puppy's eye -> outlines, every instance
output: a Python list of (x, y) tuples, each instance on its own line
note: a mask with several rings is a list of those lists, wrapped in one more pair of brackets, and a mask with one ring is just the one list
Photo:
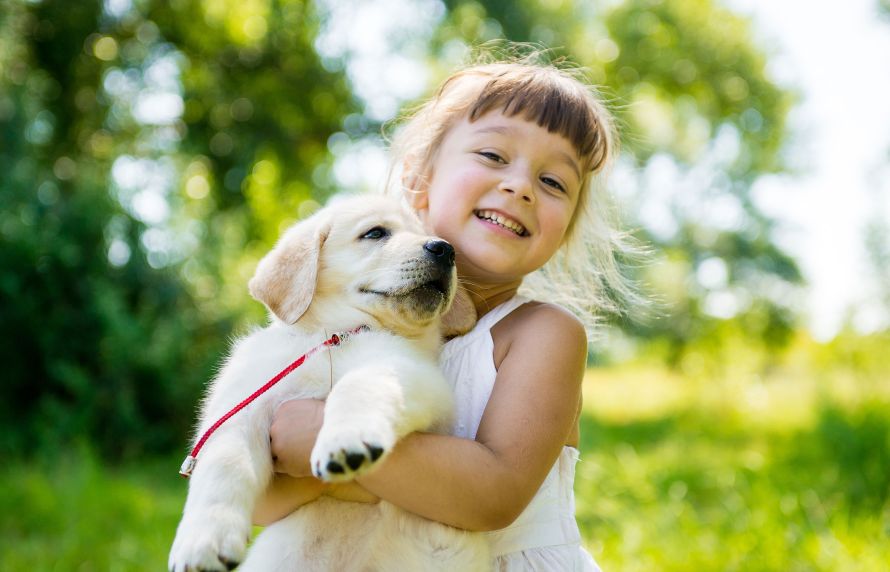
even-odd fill
[(383, 227), (377, 226), (368, 230), (360, 237), (361, 239), (380, 240), (385, 238), (389, 236), (389, 231)]

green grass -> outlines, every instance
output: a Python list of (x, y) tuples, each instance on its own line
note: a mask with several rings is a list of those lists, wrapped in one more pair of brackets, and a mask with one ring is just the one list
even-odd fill
[(0, 471), (0, 533), (4, 550), (0, 551), (0, 570), (42, 572), (166, 570), (167, 555), (185, 498), (186, 484), (178, 475), (179, 460), (172, 459), (116, 468), (104, 468), (86, 451), (71, 452), (57, 463), (37, 462), (8, 466)]
[(588, 547), (605, 570), (678, 570), (871, 571), (887, 570), (890, 554), (890, 402), (882, 391), (869, 390), (865, 379), (855, 387), (814, 377), (793, 378), (778, 374), (766, 380), (752, 379), (740, 384), (680, 380), (661, 370), (625, 369), (590, 372), (585, 387), (585, 411), (582, 420), (582, 460), (576, 472), (577, 516)]
[[(591, 370), (585, 382), (581, 456), (576, 479), (577, 516), (586, 544), (606, 571), (821, 571), (886, 571), (890, 556), (890, 393), (887, 358), (864, 360), (841, 347), (843, 360), (791, 357), (763, 378), (741, 368), (716, 379), (641, 365)], [(0, 470), (0, 571), (163, 571), (188, 484), (177, 475), (179, 456), (108, 468), (80, 448), (53, 460), (13, 463)]]

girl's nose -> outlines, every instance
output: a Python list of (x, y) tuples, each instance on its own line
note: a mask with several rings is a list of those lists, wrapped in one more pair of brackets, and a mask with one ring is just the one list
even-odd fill
[(499, 185), (499, 190), (515, 195), (516, 198), (532, 205), (535, 200), (533, 187), (528, 176), (521, 174), (515, 174), (504, 178)]

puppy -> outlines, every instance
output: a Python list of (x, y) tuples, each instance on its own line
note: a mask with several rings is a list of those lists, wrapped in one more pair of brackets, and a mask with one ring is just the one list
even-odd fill
[[(270, 309), (270, 324), (235, 342), (223, 368), (210, 386), (200, 414), (198, 437), (284, 367), (338, 333), (368, 326), (334, 346), (317, 350), (298, 368), (223, 423), (206, 440), (194, 466), (185, 507), (168, 562), (172, 572), (231, 569), (243, 560), (251, 531), (251, 515), (272, 474), (269, 434), (272, 413), (281, 402), (295, 398), (326, 398), (324, 422), (310, 458), (315, 476), (328, 482), (349, 480), (376, 467), (404, 435), (417, 430), (445, 430), (453, 407), (450, 388), (437, 367), (440, 319), (451, 305), (457, 284), (453, 249), (448, 243), (425, 234), (418, 219), (393, 200), (379, 195), (340, 200), (288, 230), (260, 264), (249, 284), (250, 293)], [(351, 503), (322, 497), (265, 529), (256, 540), (241, 570), (272, 571), (348, 571), (489, 570), (488, 550), (482, 537), (417, 517), (385, 502), (375, 504)]]

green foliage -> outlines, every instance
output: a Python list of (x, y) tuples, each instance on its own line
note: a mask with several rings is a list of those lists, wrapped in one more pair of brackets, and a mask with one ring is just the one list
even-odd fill
[[(890, 553), (890, 389), (883, 383), (888, 366), (886, 354), (866, 360), (848, 359), (858, 353), (874, 356), (870, 343), (887, 343), (886, 337), (860, 343), (849, 337), (843, 344), (814, 346), (795, 340), (794, 351), (765, 378), (753, 381), (746, 370), (729, 371), (720, 376), (680, 377), (671, 369), (636, 365), (590, 370), (584, 385), (585, 407), (582, 416), (581, 460), (576, 471), (576, 507), (583, 540), (605, 570), (660, 570), (883, 571)], [(77, 447), (64, 454), (6, 466), (0, 472), (0, 530), (9, 547), (0, 554), (2, 570), (155, 570), (163, 568), (185, 496), (186, 482), (176, 475), (180, 457), (145, 458), (112, 468), (103, 465), (87, 447)]]
[[(285, 227), (305, 215), (334, 190), (327, 141), (355, 108), (339, 62), (322, 64), (313, 46), (319, 23), (311, 1), (206, 3), (195, 0), (173, 3), (152, 2), (128, 27), (137, 38), (146, 26), (156, 35), (149, 49), (173, 49), (182, 67), (182, 95), (185, 105), (179, 126), (183, 134), (176, 153), (179, 179), (175, 209), (186, 221), (199, 221), (200, 247), (189, 252), (184, 277), (198, 298), (202, 311), (227, 315), (251, 312), (256, 321), (262, 314), (258, 305), (248, 302), (245, 285), (258, 258), (270, 247)], [(145, 63), (135, 59), (130, 66), (137, 68)], [(121, 41), (128, 42), (126, 28)]]
[[(764, 276), (764, 271), (784, 276), (795, 282), (800, 279), (795, 263), (765, 240), (746, 241), (731, 233), (724, 233), (708, 252), (696, 252), (690, 243), (666, 248), (661, 258), (639, 272), (640, 278), (657, 298), (653, 318), (640, 322), (621, 323), (625, 333), (647, 341), (645, 352), (656, 353), (671, 366), (679, 366), (687, 357), (704, 354), (710, 363), (729, 365), (727, 360), (741, 341), (746, 345), (756, 345), (764, 351), (764, 355), (781, 354), (794, 335), (799, 318), (789, 300), (793, 291), (774, 276)], [(730, 318), (716, 316), (706, 308), (713, 290), (699, 284), (693, 271), (712, 259), (727, 261), (728, 273), (737, 273), (736, 277), (727, 279), (728, 284), (750, 282), (750, 289), (733, 286), (734, 291), (742, 297), (736, 314)], [(778, 292), (785, 303), (780, 304), (764, 296), (757, 296), (757, 292)], [(766, 368), (769, 360), (760, 360)]]
[(81, 448), (48, 462), (38, 462), (4, 467), (0, 473), (0, 530), (6, 547), (0, 556), (0, 568), (7, 571), (85, 570), (106, 572), (166, 569), (167, 556), (182, 509), (186, 482), (175, 474), (178, 461), (170, 459), (145, 461), (117, 469), (105, 468), (87, 449)]
[[(811, 476), (817, 475), (831, 495), (839, 495), (851, 514), (880, 514), (881, 507), (886, 507), (890, 496), (890, 424), (885, 403), (871, 400), (850, 413), (836, 406), (825, 408), (820, 416), (819, 423), (812, 435), (802, 437), (795, 442), (788, 457), (788, 466)], [(822, 466), (826, 457), (833, 458), (833, 464), (827, 468)]]
[[(319, 58), (314, 46), (322, 21), (313, 2), (300, 0), (84, 2), (5, 0), (0, 21), (0, 299), (0, 355), (5, 367), (0, 413), (0, 457), (19, 459), (0, 473), (0, 530), (9, 547), (0, 554), (2, 570), (156, 570), (163, 567), (186, 489), (167, 453), (183, 447), (200, 392), (233, 333), (263, 317), (244, 289), (255, 262), (288, 223), (309, 212), (334, 189), (329, 139), (359, 140), (378, 129), (352, 94), (343, 60)], [(887, 332), (864, 337), (845, 332), (829, 344), (816, 344), (801, 333), (794, 302), (800, 277), (795, 262), (773, 242), (772, 225), (750, 197), (751, 183), (761, 174), (780, 170), (791, 93), (768, 79), (764, 49), (754, 44), (749, 23), (712, 0), (626, 0), (621, 2), (448, 0), (441, 24), (429, 40), (429, 65), (444, 75), (462, 46), (496, 38), (545, 43), (586, 68), (619, 118), (626, 163), (657, 189), (659, 166), (689, 177), (707, 161), (706, 193), (666, 205), (676, 229), (660, 234), (632, 220), (661, 256), (637, 273), (663, 304), (658, 320), (616, 324), (638, 347), (643, 365), (593, 372), (587, 384), (577, 499), (585, 540), (607, 570), (878, 570), (890, 559), (888, 489), (890, 465)], [(878, 272), (887, 256), (884, 226), (875, 223), (868, 238)], [(728, 294), (737, 302), (731, 318), (714, 314), (713, 299)], [(712, 220), (727, 202), (742, 214), (729, 224)], [(145, 200), (162, 203), (161, 215), (144, 207)], [(706, 268), (717, 269), (718, 280), (701, 280)], [(641, 192), (632, 208), (652, 202)]]
[[(637, 0), (619, 4), (604, 18), (615, 50), (601, 49), (607, 60), (600, 65), (607, 85), (616, 91), (625, 130), (623, 140), (644, 171), (658, 155), (672, 155), (678, 173), (693, 173), (697, 163), (711, 161), (719, 139), (738, 148), (712, 167), (722, 172), (701, 184), (700, 196), (670, 198), (670, 211), (676, 222), (676, 232), (651, 233), (642, 225), (641, 238), (672, 258), (685, 261), (684, 273), (658, 276), (655, 267), (643, 271), (639, 277), (664, 304), (665, 319), (629, 326), (635, 336), (663, 340), (672, 346), (672, 362), (694, 342), (707, 340), (720, 321), (732, 316), (745, 333), (779, 349), (789, 338), (794, 322), (794, 286), (802, 280), (795, 261), (771, 241), (773, 223), (761, 213), (750, 197), (750, 184), (758, 175), (782, 169), (780, 150), (785, 140), (785, 118), (792, 102), (790, 94), (774, 84), (766, 75), (766, 57), (753, 42), (749, 22), (708, 0), (659, 1)], [(704, 264), (715, 261), (726, 268), (723, 284), (703, 285), (697, 274)], [(732, 305), (718, 319), (709, 305), (721, 297)], [(728, 208), (737, 213), (735, 222), (718, 221)], [(664, 200), (656, 189), (655, 196), (637, 195), (639, 205), (648, 200)]]
[[(863, 481), (860, 465), (883, 463), (886, 470), (888, 403), (871, 410), (881, 415), (881, 424), (861, 426), (857, 420), (863, 413), (823, 409), (816, 428), (789, 435), (766, 435), (743, 425), (737, 426), (705, 414), (686, 414), (671, 418), (624, 424), (601, 423), (591, 416), (584, 419), (582, 431), (595, 436), (578, 471), (578, 517), (585, 536), (604, 569), (629, 570), (881, 570), (890, 553), (886, 532), (890, 510), (886, 500), (888, 485), (887, 473), (868, 473), (878, 478)], [(838, 444), (867, 455), (852, 465), (837, 459)], [(868, 448), (876, 441), (882, 441), (882, 450)]]
[[(0, 251), (0, 336), (7, 341), (0, 351), (7, 373), (0, 413), (0, 450), (6, 455), (62, 447), (73, 435), (87, 435), (106, 456), (117, 457), (170, 449), (188, 430), (196, 396), (228, 325), (195, 319), (194, 303), (173, 270), (151, 267), (139, 244), (145, 225), (128, 215), (107, 191), (110, 161), (98, 107), (79, 105), (85, 89), (95, 84), (100, 70), (81, 53), (84, 40), (95, 29), (100, 7), (82, 3), (62, 14), (63, 6), (46, 3), (29, 8), (14, 2), (2, 25), (3, 146), (0, 150), (0, 167), (6, 175), (0, 184), (0, 232), (4, 246)], [(112, 233), (124, 249), (134, 253), (124, 264), (112, 265), (108, 255)]]
[[(743, 364), (717, 374), (706, 372), (680, 377), (660, 367), (623, 367), (591, 371), (585, 386), (585, 413), (582, 418), (582, 460), (575, 475), (578, 518), (586, 541), (605, 570), (883, 570), (890, 555), (890, 394), (886, 385), (887, 357), (872, 350), (888, 341), (885, 335), (867, 339), (849, 337), (824, 346), (801, 339), (793, 340), (789, 354), (762, 377)], [(744, 363), (753, 355), (736, 351), (730, 361)]]
[[(104, 201), (89, 198), (89, 189), (77, 189), (48, 207), (33, 199), (13, 200), (5, 210), (9, 219), (19, 215), (20, 224), (6, 224), (0, 264), (5, 269), (0, 294), (3, 316), (0, 320), (0, 335), (9, 342), (0, 349), (7, 373), (0, 413), (3, 430), (0, 445), (6, 454), (60, 445), (73, 435), (89, 435), (104, 453), (114, 456), (139, 453), (145, 448), (156, 451), (168, 449), (188, 430), (197, 391), (228, 326), (210, 332), (195, 319), (195, 311), (181, 285), (170, 273), (152, 270), (141, 257), (132, 257), (126, 266), (115, 268), (109, 264), (101, 226), (111, 214), (98, 208)], [(28, 211), (35, 213), (33, 220), (27, 222)]]
[[(245, 286), (257, 260), (287, 224), (313, 210), (334, 188), (328, 141), (358, 140), (376, 129), (352, 94), (344, 61), (319, 57), (314, 46), (323, 22), (312, 2), (294, 0), (138, 2), (118, 4), (8, 1), (0, 28), (0, 169), (9, 175), (0, 180), (0, 334), (17, 341), (0, 351), (10, 365), (0, 423), (2, 452), (19, 453), (82, 434), (97, 442), (102, 454), (117, 457), (180, 445), (185, 439), (199, 393), (225, 348), (227, 337), (263, 319), (263, 308), (248, 297)], [(627, 155), (643, 173), (665, 156), (679, 169), (689, 169), (725, 135), (739, 148), (697, 204), (729, 200), (741, 210), (740, 221), (723, 227), (674, 205), (675, 232), (668, 236), (640, 233), (664, 256), (637, 273), (663, 304), (656, 321), (615, 325), (681, 371), (721, 371), (738, 340), (748, 337), (777, 352), (794, 337), (797, 266), (772, 240), (771, 224), (748, 197), (753, 178), (779, 168), (790, 94), (767, 79), (763, 50), (754, 45), (748, 23), (710, 0), (629, 0), (617, 3), (448, 0), (447, 11), (429, 43), (431, 66), (451, 67), (455, 45), (495, 38), (546, 42), (588, 69), (621, 120)], [(707, 285), (698, 280), (703, 266), (724, 265), (725, 284)], [(714, 315), (712, 301), (724, 295), (736, 301), (730, 317)], [(756, 360), (767, 371), (773, 358)], [(152, 214), (145, 201), (163, 205)]]
[[(767, 79), (765, 55), (753, 44), (749, 21), (708, 0), (686, 0), (666, 2), (655, 0), (636, 0), (622, 3), (607, 15), (607, 26), (616, 45), (620, 47), (616, 58), (605, 64), (604, 71), (622, 100), (629, 103), (629, 143), (635, 149), (638, 159), (646, 159), (654, 152), (667, 150), (681, 159), (694, 162), (704, 143), (721, 124), (732, 125), (741, 138), (740, 152), (733, 165), (733, 176), (745, 180), (756, 174), (781, 168), (778, 152), (784, 139), (786, 115), (791, 102), (787, 94)], [(653, 118), (647, 109), (662, 105), (670, 108), (668, 122), (662, 129), (646, 123)]]
[(335, 61), (324, 67), (312, 47), (318, 24), (311, 2), (138, 2), (128, 5), (46, 0), (42, 2), (8, 1), (0, 25), (0, 169), (7, 174), (0, 182), (0, 335), (9, 342), (0, 352), (9, 367), (0, 412), (0, 453), (19, 455), (39, 449), (56, 450), (78, 435), (88, 438), (102, 455), (116, 459), (184, 446), (202, 387), (211, 376), (236, 325), (263, 319), (262, 307), (248, 298), (245, 286), (255, 263), (286, 225), (312, 209), (331, 189), (326, 141), (352, 109), (350, 92)]

